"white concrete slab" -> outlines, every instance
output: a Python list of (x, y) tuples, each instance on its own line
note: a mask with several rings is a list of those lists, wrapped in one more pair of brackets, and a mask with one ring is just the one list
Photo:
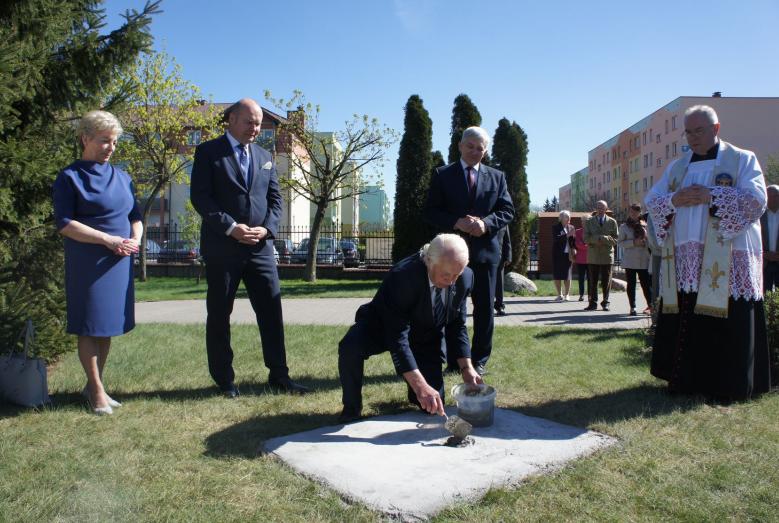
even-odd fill
[[(494, 426), (484, 428), (475, 427), (472, 436), (475, 441), (472, 446), (452, 448), (441, 445), (449, 435), (442, 425), (443, 418), (430, 416), (417, 412), (371, 418), (351, 424), (326, 427), (269, 440), (264, 445), (265, 451), (273, 454), (301, 473), (329, 486), (348, 499), (357, 500), (378, 511), (408, 519), (426, 518), (455, 503), (479, 500), (489, 488), (514, 485), (529, 476), (555, 470), (567, 462), (613, 444), (616, 440), (602, 434), (502, 409), (496, 409)], [(456, 407), (447, 408), (448, 415), (456, 414)]]

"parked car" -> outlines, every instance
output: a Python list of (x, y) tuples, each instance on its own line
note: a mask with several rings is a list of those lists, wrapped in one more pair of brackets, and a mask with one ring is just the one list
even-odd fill
[(161, 248), (157, 259), (158, 263), (176, 263), (193, 264), (198, 262), (199, 258), (199, 247), (192, 242), (184, 241), (166, 241)]
[[(161, 249), (158, 243), (150, 239), (146, 239), (146, 262), (152, 262), (157, 261), (159, 254)], [(137, 252), (134, 256), (134, 264), (137, 265), (139, 264), (140, 254)]]
[(344, 267), (358, 267), (360, 262), (359, 250), (356, 242), (348, 239), (342, 239), (339, 244), (343, 257), (343, 261)]
[[(338, 239), (331, 237), (320, 237), (317, 249), (317, 264), (326, 265), (341, 265), (343, 262), (343, 254), (339, 248)], [(294, 251), (291, 257), (291, 263), (298, 263), (302, 264), (306, 262), (309, 248), (310, 239), (305, 237)]]
[(292, 240), (288, 239), (273, 239), (274, 246), (278, 253), (278, 259), (280, 263), (287, 264), (291, 263), (291, 258), (293, 253), (295, 249)]

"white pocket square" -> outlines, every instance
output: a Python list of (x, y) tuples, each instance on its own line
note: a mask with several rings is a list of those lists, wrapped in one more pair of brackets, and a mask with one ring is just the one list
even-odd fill
[(271, 161), (267, 161), (262, 167), (263, 170), (270, 170), (272, 167), (272, 163)]

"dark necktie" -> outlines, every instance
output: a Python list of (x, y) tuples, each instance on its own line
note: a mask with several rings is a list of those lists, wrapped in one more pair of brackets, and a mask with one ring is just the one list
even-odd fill
[(236, 146), (239, 150), (239, 161), (240, 167), (244, 177), (247, 187), (250, 185), (251, 181), (250, 176), (249, 163), (249, 159), (246, 146), (240, 144)]
[(445, 307), (442, 298), (442, 289), (437, 287), (436, 286), (434, 296), (434, 307), (433, 307), (435, 326), (443, 326), (445, 323)]
[(473, 199), (475, 192), (476, 182), (476, 178), (473, 167), (467, 165), (466, 170), (467, 178), (469, 193), (470, 198)]

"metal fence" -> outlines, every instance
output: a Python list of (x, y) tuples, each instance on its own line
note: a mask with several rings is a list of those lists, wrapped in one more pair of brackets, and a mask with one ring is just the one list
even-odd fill
[[(391, 266), (392, 262), (392, 247), (394, 239), (394, 230), (362, 230), (356, 233), (341, 227), (323, 227), (320, 231), (320, 240), (318, 252), (318, 263), (352, 266), (377, 267)], [(147, 232), (147, 261), (151, 263), (168, 264), (193, 264), (198, 262), (200, 254), (199, 245), (199, 235), (188, 234), (175, 228), (170, 228), (162, 230), (150, 228)], [(274, 241), (280, 264), (289, 264), (302, 263), (306, 250), (300, 250), (301, 243), (306, 244), (311, 232), (309, 227), (280, 227), (276, 234)], [(334, 245), (336, 251), (325, 257), (322, 245)], [(356, 246), (357, 256), (350, 255), (345, 252)]]

